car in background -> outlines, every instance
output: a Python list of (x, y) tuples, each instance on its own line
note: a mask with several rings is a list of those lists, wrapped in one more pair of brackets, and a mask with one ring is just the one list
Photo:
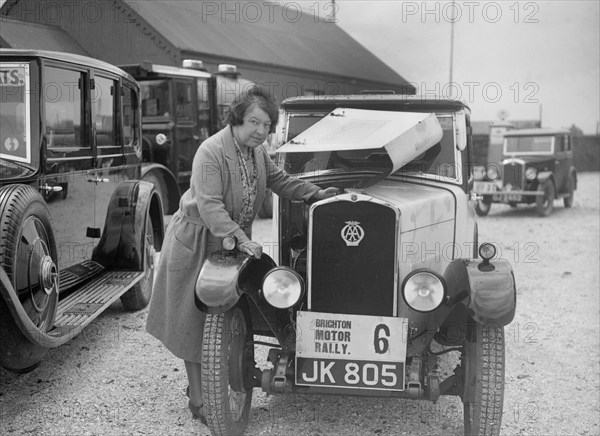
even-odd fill
[[(516, 286), (510, 262), (497, 257), (493, 243), (479, 243), (472, 188), (470, 111), (461, 101), (405, 95), (366, 94), (295, 98), (284, 100), (278, 131), (278, 165), (292, 175), (325, 188), (337, 187), (338, 195), (319, 201), (293, 201), (274, 197), (274, 221), (276, 229), (275, 262), (267, 253), (257, 260), (235, 251), (235, 241), (224, 237), (222, 251), (208, 254), (197, 281), (196, 304), (207, 314), (202, 353), (204, 408), (212, 434), (241, 434), (247, 426), (254, 387), (270, 394), (336, 394), (436, 401), (442, 395), (457, 395), (464, 404), (464, 434), (499, 435), (503, 408), (505, 361), (504, 326), (512, 321), (516, 307)], [(256, 346), (269, 346), (268, 362), (255, 363)], [(442, 355), (454, 356), (452, 367), (443, 375), (438, 366)], [(257, 340), (255, 335), (272, 337), (275, 343)]]
[(474, 190), (480, 197), (476, 206), (477, 215), (484, 216), (489, 213), (492, 203), (505, 203), (515, 208), (519, 204), (535, 204), (537, 213), (541, 216), (547, 216), (552, 213), (555, 199), (562, 199), (566, 208), (572, 207), (574, 199), (574, 192), (577, 188), (577, 171), (573, 164), (572, 138), (567, 130), (559, 130), (537, 128), (514, 130), (505, 133), (503, 149), (504, 160), (497, 164), (489, 163), (486, 170), (485, 179), (474, 183)]
[(137, 80), (140, 86), (142, 114), (142, 147), (143, 158), (142, 179), (154, 184), (157, 191), (163, 202), (165, 213), (172, 214), (177, 210), (181, 193), (185, 192), (189, 187), (193, 161), (196, 151), (202, 142), (225, 126), (230, 106), (234, 99), (255, 83), (242, 79), (235, 65), (221, 64), (215, 74), (209, 73), (201, 60), (184, 59), (181, 67), (156, 64), (149, 62), (118, 66)]
[(24, 372), (32, 370), (41, 362), (49, 349), (63, 344), (82, 332), (84, 328), (119, 298), (127, 310), (140, 310), (148, 304), (152, 292), (154, 252), (160, 249), (163, 237), (163, 219), (162, 204), (151, 183), (141, 181), (141, 112), (139, 86), (132, 77), (110, 64), (86, 57), (49, 51), (0, 49), (0, 365), (9, 371)]

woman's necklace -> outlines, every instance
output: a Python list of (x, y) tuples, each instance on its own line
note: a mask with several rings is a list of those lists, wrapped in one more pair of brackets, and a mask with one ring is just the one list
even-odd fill
[(248, 166), (252, 164), (252, 150), (248, 146), (248, 151), (245, 157), (238, 142), (234, 134), (233, 136), (234, 142), (238, 156), (241, 161), (240, 163), (246, 180), (249, 185), (250, 183), (250, 176), (248, 172), (249, 170)]

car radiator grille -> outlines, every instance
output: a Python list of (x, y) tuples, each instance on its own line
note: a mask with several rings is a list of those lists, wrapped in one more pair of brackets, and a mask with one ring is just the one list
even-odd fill
[(503, 182), (504, 186), (510, 184), (513, 190), (518, 189), (524, 189), (524, 166), (520, 163), (514, 161), (504, 164), (503, 169)]
[(394, 209), (378, 203), (367, 201), (336, 201), (317, 206), (312, 213), (312, 232), (310, 236), (312, 248), (309, 261), (309, 286), (310, 310), (322, 312), (387, 316), (393, 316), (395, 287), (396, 243), (397, 215)]

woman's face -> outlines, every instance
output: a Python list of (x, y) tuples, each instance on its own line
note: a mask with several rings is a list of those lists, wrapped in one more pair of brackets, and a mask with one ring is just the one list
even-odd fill
[(271, 121), (269, 115), (255, 104), (253, 104), (247, 109), (243, 119), (243, 123), (233, 127), (234, 134), (237, 140), (242, 144), (248, 147), (253, 148), (257, 147), (265, 141), (270, 131), (271, 125)]

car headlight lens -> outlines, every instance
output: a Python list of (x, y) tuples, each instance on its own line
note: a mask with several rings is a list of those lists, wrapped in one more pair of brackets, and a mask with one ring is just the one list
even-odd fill
[(422, 270), (414, 272), (405, 279), (403, 286), (403, 297), (408, 306), (417, 311), (422, 312), (426, 312), (433, 311), (441, 305), (445, 296), (445, 283), (439, 275), (432, 271), (426, 270)]
[(529, 166), (529, 167), (526, 168), (525, 172), (525, 176), (527, 180), (535, 180), (537, 176), (538, 172), (537, 168)]
[(162, 133), (160, 133), (156, 135), (155, 140), (158, 145), (163, 145), (167, 142), (167, 138), (168, 139), (166, 135)]
[(278, 267), (269, 271), (263, 280), (263, 284), (262, 289), (264, 297), (269, 304), (277, 308), (282, 309), (290, 308), (299, 302), (303, 295), (304, 291), (304, 282), (302, 278), (296, 271), (283, 267)]
[(487, 243), (482, 243), (479, 248), (479, 253), (480, 257), (486, 261), (488, 261), (493, 258), (496, 254), (496, 247), (491, 243), (489, 243), (485, 242)]
[(490, 180), (494, 180), (498, 179), (498, 171), (496, 167), (490, 166), (487, 170), (487, 176)]
[(225, 237), (224, 237), (222, 241), (222, 248), (227, 251), (230, 251), (235, 249), (237, 244), (237, 239), (235, 236), (229, 235)]

